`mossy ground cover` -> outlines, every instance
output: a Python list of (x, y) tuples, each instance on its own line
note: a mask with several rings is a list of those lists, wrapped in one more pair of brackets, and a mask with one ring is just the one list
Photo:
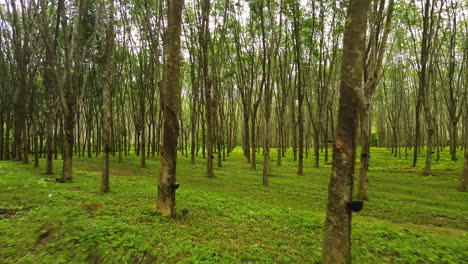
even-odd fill
[[(330, 165), (324, 165), (319, 169), (314, 168), (312, 155), (305, 161), (304, 176), (296, 176), (297, 168), (290, 151), (279, 168), (272, 160), (270, 187), (261, 186), (261, 164), (257, 172), (251, 171), (238, 147), (215, 172), (216, 179), (204, 178), (205, 163), (199, 156), (197, 164), (190, 164), (189, 159), (179, 155), (178, 166), (178, 181), (181, 186), (177, 192), (177, 210), (188, 209), (189, 215), (167, 218), (158, 216), (151, 206), (155, 203), (159, 162), (158, 158), (148, 158), (148, 168), (139, 168), (138, 157), (128, 155), (120, 164), (114, 156), (111, 165), (111, 193), (103, 195), (99, 193), (101, 158), (79, 158), (74, 161), (74, 182), (67, 185), (46, 180), (42, 169), (34, 169), (29, 165), (8, 161), (0, 161), (0, 263), (319, 263), (321, 259), (321, 244), (323, 233)], [(362, 211), (353, 215), (353, 263), (468, 263), (468, 194), (456, 191), (463, 164), (461, 160), (456, 162), (449, 161), (447, 153), (442, 153), (442, 160), (434, 163), (434, 176), (421, 176), (422, 158), (417, 168), (410, 166), (410, 160), (396, 158), (386, 149), (372, 149), (368, 188), (369, 200)], [(55, 172), (61, 171), (61, 161), (55, 161)], [(272, 151), (272, 157), (276, 158), (276, 151)]]

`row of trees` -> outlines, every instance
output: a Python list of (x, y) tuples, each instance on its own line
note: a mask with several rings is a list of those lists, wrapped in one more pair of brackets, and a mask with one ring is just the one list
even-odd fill
[(297, 175), (304, 175), (303, 161), (312, 155), (315, 168), (330, 161), (328, 150), (332, 146), (334, 165), (331, 180), (324, 251), (326, 263), (338, 263), (349, 258), (351, 212), (347, 206), (352, 197), (355, 151), (358, 141), (361, 146), (358, 197), (366, 200), (366, 181), (371, 145), (389, 147), (395, 156), (406, 159), (412, 150), (414, 167), (422, 150), (426, 147), (424, 174), (431, 174), (432, 153), (439, 159), (441, 149), (449, 147), (451, 160), (457, 160), (457, 149), (465, 150), (465, 170), (460, 189), (466, 191), (468, 179), (466, 145), (468, 141), (467, 73), (468, 49), (466, 3), (453, 0), (395, 1), (391, 0), (312, 1), (306, 4), (297, 0), (215, 1), (167, 1), (154, 0), (124, 1), (8, 1), (0, 6), (0, 139), (0, 159), (29, 162), (30, 153), (34, 153), (34, 166), (38, 168), (40, 157), (46, 157), (46, 174), (53, 174), (53, 163), (60, 153), (64, 161), (60, 182), (73, 181), (73, 156), (104, 156), (101, 192), (109, 192), (109, 155), (117, 155), (119, 160), (133, 151), (140, 157), (140, 166), (145, 167), (147, 156), (162, 155), (156, 208), (164, 215), (175, 214), (176, 164), (177, 151), (191, 157), (192, 164), (206, 158), (206, 177), (214, 178), (214, 161), (219, 168), (236, 145), (241, 144), (247, 162), (256, 170), (260, 151), (263, 158), (263, 184), (268, 187), (271, 162), (271, 148), (277, 148), (276, 166), (280, 166), (289, 147), (298, 166)]
[[(30, 152), (34, 153), (35, 167), (43, 154), (47, 160), (46, 173), (52, 174), (53, 156), (62, 153), (64, 162), (62, 181), (72, 181), (72, 156), (100, 155), (101, 151), (122, 157), (132, 150), (141, 158), (141, 166), (146, 167), (146, 157), (159, 155), (164, 111), (161, 94), (165, 75), (167, 49), (163, 44), (168, 33), (167, 4), (162, 1), (145, 0), (130, 2), (77, 1), (73, 2), (40, 0), (28, 2), (10, 0), (1, 6), (0, 64), (3, 74), (1, 78), (0, 141), (0, 158), (29, 161)], [(298, 1), (259, 1), (247, 2), (226, 0), (213, 3), (187, 1), (183, 10), (182, 26), (181, 101), (179, 105), (180, 151), (195, 163), (200, 151), (203, 159), (207, 157), (207, 177), (214, 177), (213, 162), (219, 165), (239, 142), (253, 171), (257, 169), (257, 151), (263, 150), (263, 182), (267, 186), (272, 147), (277, 148), (276, 164), (280, 165), (287, 149), (292, 147), (292, 153), (298, 164), (298, 175), (303, 174), (303, 159), (313, 154), (315, 167), (330, 161), (328, 150), (335, 135), (337, 101), (346, 1), (313, 1), (304, 6)], [(441, 148), (449, 147), (452, 161), (457, 159), (457, 151), (467, 141), (466, 124), (467, 48), (466, 3), (450, 0), (414, 2), (372, 1), (369, 11), (364, 71), (363, 107), (360, 113), (360, 143), (362, 147), (359, 196), (366, 199), (365, 186), (370, 144), (389, 147), (395, 155), (407, 158), (411, 149), (415, 167), (422, 146), (427, 146), (424, 174), (431, 174), (432, 152), (439, 160)]]

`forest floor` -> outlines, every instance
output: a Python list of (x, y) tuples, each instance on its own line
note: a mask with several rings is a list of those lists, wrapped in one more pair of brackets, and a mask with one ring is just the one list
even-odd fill
[[(314, 168), (312, 155), (305, 161), (304, 176), (296, 176), (297, 167), (289, 150), (281, 168), (276, 165), (276, 150), (272, 150), (271, 187), (262, 187), (262, 164), (258, 164), (258, 171), (252, 172), (241, 152), (238, 147), (215, 172), (216, 179), (204, 178), (205, 163), (199, 156), (197, 164), (191, 165), (189, 159), (179, 155), (177, 174), (180, 187), (177, 193), (178, 212), (185, 208), (189, 211), (188, 215), (175, 218), (160, 217), (151, 207), (155, 203), (159, 163), (157, 158), (148, 158), (148, 168), (139, 168), (139, 157), (129, 156), (119, 163), (114, 156), (111, 165), (111, 193), (103, 195), (99, 193), (101, 158), (74, 158), (74, 183), (63, 184), (45, 180), (43, 158), (40, 169), (34, 169), (29, 165), (8, 161), (0, 161), (0, 263), (319, 263), (321, 259), (321, 243), (323, 235), (330, 165), (324, 165), (319, 169)], [(352, 250), (354, 263), (468, 263), (468, 194), (456, 190), (462, 170), (463, 161), (451, 162), (447, 152), (442, 153), (442, 160), (433, 164), (434, 176), (421, 176), (424, 158), (420, 159), (418, 168), (411, 167), (409, 159), (393, 157), (389, 150), (373, 148), (368, 187), (369, 200), (360, 213), (353, 213)], [(55, 161), (55, 172), (61, 172), (61, 161)]]

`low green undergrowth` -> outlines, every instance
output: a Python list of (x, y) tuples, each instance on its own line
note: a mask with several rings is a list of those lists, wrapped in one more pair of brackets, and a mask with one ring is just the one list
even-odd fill
[[(320, 169), (313, 168), (313, 156), (305, 160), (304, 176), (296, 176), (297, 167), (289, 150), (280, 167), (276, 166), (276, 150), (272, 151), (270, 188), (261, 186), (261, 163), (255, 173), (251, 171), (238, 147), (215, 172), (216, 179), (204, 178), (205, 167), (203, 159), (198, 156), (196, 164), (190, 164), (189, 158), (179, 155), (177, 174), (181, 186), (177, 193), (178, 210), (187, 209), (190, 213), (173, 218), (159, 217), (152, 208), (155, 201), (159, 162), (157, 157), (149, 157), (147, 168), (140, 168), (138, 158), (132, 155), (119, 162), (114, 156), (111, 163), (111, 193), (103, 195), (99, 193), (101, 158), (76, 158), (74, 162), (74, 183), (60, 184), (42, 174), (43, 169), (34, 169), (29, 165), (8, 161), (0, 161), (0, 263), (320, 263), (330, 165), (321, 165)], [(354, 214), (353, 225), (353, 261), (357, 263), (468, 263), (468, 218), (468, 194), (456, 191), (463, 161), (451, 162), (447, 153), (443, 153), (441, 161), (434, 161), (434, 176), (422, 176), (420, 167), (412, 168), (409, 159), (394, 157), (388, 150), (374, 148), (372, 153), (368, 187), (369, 200), (361, 212)], [(61, 171), (60, 161), (55, 161), (55, 172)]]

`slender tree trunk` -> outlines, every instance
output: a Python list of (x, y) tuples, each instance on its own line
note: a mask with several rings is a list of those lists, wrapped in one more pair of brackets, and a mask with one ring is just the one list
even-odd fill
[[(44, 172), (48, 175), (52, 175), (54, 173), (53, 170), (53, 156), (54, 146), (53, 148), (54, 140), (54, 118), (55, 114), (51, 107), (47, 110), (46, 119), (47, 117), (46, 148), (46, 172)], [(50, 91), (51, 87), (49, 87), (49, 90), (47, 94), (47, 100), (48, 104), (52, 106), (53, 104), (53, 96)]]
[(461, 176), (461, 184), (459, 189), (463, 192), (467, 192), (468, 180), (468, 151), (465, 150), (464, 166), (462, 178)]
[(7, 115), (6, 122), (5, 135), (4, 160), (10, 160), (11, 156), (10, 155), (10, 132), (11, 128), (10, 123), (10, 119)]
[(297, 175), (303, 175), (303, 162), (304, 140), (304, 134), (303, 113), (302, 108), (303, 104), (304, 96), (303, 97), (304, 82), (302, 74), (302, 50), (300, 34), (299, 23), (299, 12), (298, 8), (299, 4), (296, 0), (293, 4), (293, 11), (295, 47), (296, 58), (297, 72), (297, 78), (296, 87), (297, 91), (298, 111), (297, 123), (298, 127), (298, 154), (299, 158), (298, 163), (298, 168)]
[(320, 138), (319, 129), (314, 129), (314, 156), (315, 160), (314, 165), (315, 168), (319, 168), (320, 150), (319, 152), (320, 146)]
[(143, 114), (142, 120), (143, 124), (141, 129), (140, 140), (140, 167), (145, 168), (146, 168), (146, 147), (145, 130), (146, 132), (144, 116)]
[(366, 186), (367, 180), (367, 176), (369, 161), (370, 141), (369, 143), (370, 135), (369, 136), (370, 129), (369, 108), (366, 107), (368, 106), (364, 106), (361, 112), (361, 121), (360, 119), (361, 127), (361, 149), (360, 168), (358, 188), (358, 196), (357, 194), (359, 200), (367, 200)]
[(282, 166), (282, 150), (283, 146), (282, 141), (282, 130), (280, 125), (279, 124), (278, 130), (278, 134), (277, 151), (277, 166)]
[(206, 177), (210, 178), (214, 178), (213, 166), (213, 162), (214, 158), (213, 151), (215, 140), (215, 119), (213, 93), (213, 85), (208, 66), (209, 60), (209, 43), (210, 39), (209, 30), (210, 2), (209, 0), (202, 1), (202, 32), (201, 36), (202, 56), (202, 63), (204, 83), (205, 93), (205, 109), (207, 125), (207, 139), (206, 137), (207, 158)]
[(450, 139), (451, 137), (450, 144), (450, 149), (451, 159), (452, 161), (456, 161), (457, 159), (456, 155), (457, 149), (457, 123), (456, 121), (451, 123), (451, 131), (450, 129), (451, 134)]
[(205, 159), (206, 159), (206, 134), (205, 123), (203, 119), (202, 122), (202, 158)]
[(39, 148), (37, 132), (37, 128), (35, 128), (36, 124), (35, 125), (35, 121), (33, 121), (33, 129), (32, 129), (34, 134), (33, 139), (34, 157), (34, 168), (39, 168)]
[(421, 105), (419, 97), (417, 100), (418, 101), (416, 105), (415, 118), (416, 122), (415, 123), (415, 139), (413, 149), (414, 147), (413, 154), (413, 162), (412, 166), (414, 167), (417, 165), (418, 153), (420, 145), (421, 136), (420, 127), (420, 119)]
[(251, 117), (251, 144), (252, 148), (251, 157), (251, 169), (252, 171), (256, 171), (256, 143), (255, 145), (256, 139), (256, 129), (255, 125), (256, 121), (256, 112), (255, 109)]
[(23, 137), (23, 141), (22, 139), (23, 145), (23, 164), (29, 164), (29, 146), (30, 142), (29, 131), (29, 126), (25, 126), (22, 137)]
[(247, 163), (251, 163), (251, 156), (249, 140), (249, 115), (246, 110), (246, 108), (244, 105), (244, 116), (243, 120), (244, 128), (243, 139), (244, 145), (243, 143), (244, 151), (247, 161)]
[(4, 124), (4, 114), (1, 109), (0, 112), (0, 160), (3, 160), (4, 158)]
[(21, 149), (25, 147), (24, 141), (25, 137), (23, 135), (25, 132), (25, 116), (26, 112), (25, 105), (24, 101), (26, 97), (26, 84), (22, 82), (17, 89), (16, 97), (14, 107), (15, 114), (14, 117), (14, 138), (15, 152), (14, 156), (16, 161), (22, 161), (22, 153)]
[[(114, 5), (111, 0), (109, 7), (105, 7), (104, 3), (100, 3), (101, 13), (101, 17), (106, 12), (108, 16), (107, 24), (105, 28), (105, 42), (103, 54), (102, 56), (104, 60), (103, 62), (101, 83), (102, 87), (102, 138), (104, 146), (103, 168), (102, 173), (100, 191), (107, 194), (110, 190), (109, 183), (109, 159), (111, 148), (111, 112), (112, 100), (111, 96), (113, 68), (114, 46)], [(101, 21), (102, 24), (104, 21)], [(109, 10), (105, 9), (109, 8)]]

